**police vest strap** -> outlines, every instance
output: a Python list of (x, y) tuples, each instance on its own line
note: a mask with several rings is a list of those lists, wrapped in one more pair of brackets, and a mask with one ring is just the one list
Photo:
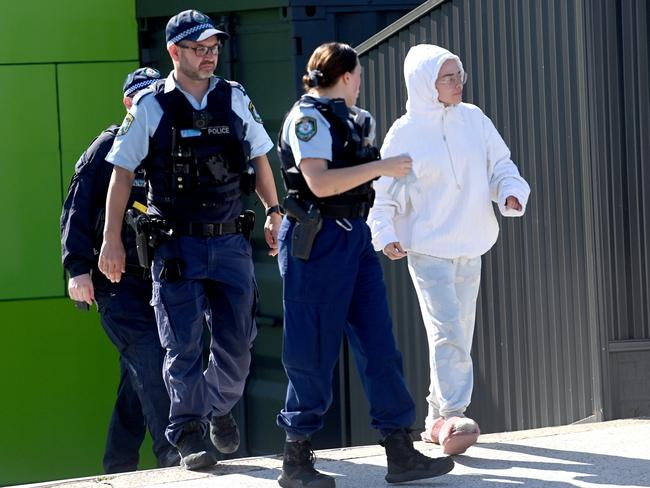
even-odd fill
[(230, 234), (241, 233), (241, 227), (236, 219), (230, 222), (218, 223), (192, 222), (185, 222), (174, 225), (174, 228), (178, 235), (200, 237), (210, 237)]

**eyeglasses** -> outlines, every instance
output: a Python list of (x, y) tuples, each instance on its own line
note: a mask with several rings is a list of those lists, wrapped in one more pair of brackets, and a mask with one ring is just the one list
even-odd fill
[(200, 45), (195, 47), (177, 44), (178, 47), (184, 49), (189, 49), (193, 50), (195, 54), (199, 57), (205, 57), (208, 53), (212, 56), (216, 55), (220, 52), (222, 47), (222, 42), (212, 46), (208, 46)]
[(444, 86), (448, 86), (450, 87), (458, 85), (466, 85), (468, 75), (465, 71), (455, 74), (445, 75), (440, 79), (435, 82)]

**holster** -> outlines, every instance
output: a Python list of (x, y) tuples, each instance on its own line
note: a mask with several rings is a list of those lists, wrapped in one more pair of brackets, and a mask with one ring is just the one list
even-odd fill
[(322, 227), (322, 217), (319, 209), (315, 204), (301, 201), (297, 198), (293, 196), (287, 196), (284, 201), (283, 206), (287, 214), (296, 221), (291, 238), (291, 255), (296, 258), (308, 260), (311, 254), (312, 247), (315, 240), (316, 236)]
[(145, 268), (149, 268), (151, 263), (151, 256), (149, 250), (149, 237), (146, 232), (148, 216), (133, 208), (131, 208), (126, 211), (125, 219), (128, 225), (131, 226), (135, 233), (136, 237), (136, 244), (138, 260), (141, 267)]
[(165, 246), (165, 256), (162, 261), (162, 267), (158, 275), (159, 281), (174, 282), (179, 281), (182, 277), (184, 264), (180, 254), (179, 241), (174, 234), (174, 238), (168, 239), (168, 246)]
[(250, 242), (255, 223), (255, 211), (247, 209), (238, 217), (237, 221), (239, 230), (246, 239)]
[(150, 268), (153, 257), (153, 251), (159, 244), (176, 236), (173, 228), (164, 220), (143, 213), (133, 208), (127, 210), (125, 217), (126, 222), (132, 227), (136, 235), (136, 245), (139, 264), (144, 268)]

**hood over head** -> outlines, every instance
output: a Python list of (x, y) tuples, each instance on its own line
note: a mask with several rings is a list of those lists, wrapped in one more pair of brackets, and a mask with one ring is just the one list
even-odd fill
[(406, 109), (409, 114), (424, 114), (445, 107), (438, 99), (438, 92), (435, 86), (435, 82), (442, 65), (449, 59), (454, 59), (458, 64), (460, 69), (463, 69), (462, 63), (458, 57), (449, 51), (439, 46), (428, 44), (422, 44), (412, 47), (408, 52), (404, 62), (404, 74), (408, 95)]

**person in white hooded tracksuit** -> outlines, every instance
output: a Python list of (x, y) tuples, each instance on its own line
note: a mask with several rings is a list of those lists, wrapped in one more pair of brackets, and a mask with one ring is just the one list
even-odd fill
[(381, 151), (382, 158), (406, 153), (413, 159), (412, 173), (403, 180), (383, 176), (375, 183), (376, 199), (368, 218), (374, 247), (393, 260), (407, 257), (409, 270), (418, 298), (429, 344), (431, 379), (423, 440), (441, 444), (446, 454), (460, 454), (478, 439), (479, 427), (473, 420), (463, 417), (470, 402), (473, 386), (471, 350), (480, 278), (481, 256), (495, 244), (499, 229), (491, 202), (496, 202), (503, 216), (522, 216), (530, 193), (529, 187), (510, 158), (510, 151), (489, 118), (476, 106), (462, 102), (462, 90), (467, 77), (459, 58), (447, 50), (433, 45), (417, 45), (410, 49), (403, 64), (408, 94), (406, 113), (393, 124), (385, 138)]

